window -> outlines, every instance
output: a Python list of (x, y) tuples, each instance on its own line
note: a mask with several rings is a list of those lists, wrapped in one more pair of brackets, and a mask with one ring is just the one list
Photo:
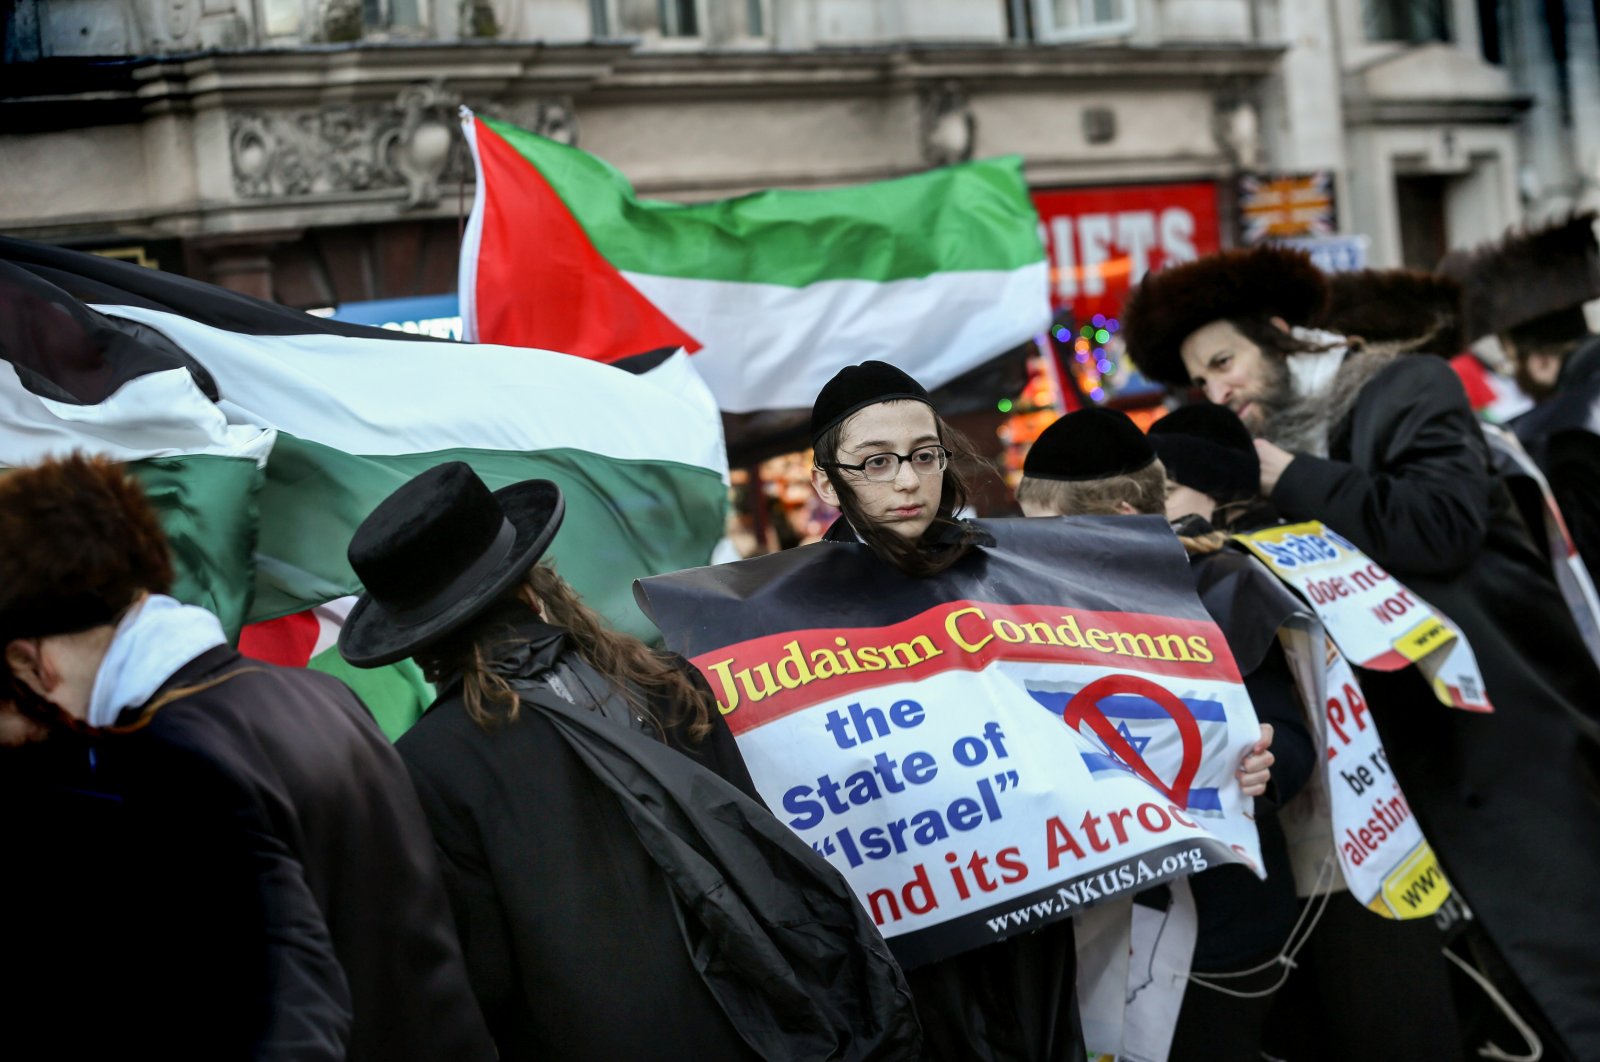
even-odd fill
[(301, 32), (302, 22), (302, 0), (261, 0), (259, 24), (265, 37), (274, 37), (297, 36)]
[(1398, 41), (1411, 43), (1448, 42), (1452, 37), (1448, 12), (1449, 0), (1362, 0), (1362, 16), (1365, 35), (1370, 41)]
[(767, 24), (766, 0), (591, 0), (591, 12), (596, 37), (635, 37), (659, 40), (701, 39), (713, 45), (765, 37)]
[(1132, 30), (1135, 21), (1134, 0), (1033, 0), (1033, 26), (1036, 39), (1043, 42), (1078, 40), (1123, 35)]
[(374, 30), (420, 28), (425, 26), (422, 0), (362, 0), (362, 18), (365, 29)]

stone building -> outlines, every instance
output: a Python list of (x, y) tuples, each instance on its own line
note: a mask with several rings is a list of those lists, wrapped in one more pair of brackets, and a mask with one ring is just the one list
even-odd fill
[(1579, 78), (1552, 87), (1535, 62), (1540, 0), (736, 0), (12, 0), (4, 6), (6, 64), (0, 78), (0, 231), (120, 254), (305, 308), (453, 292), (457, 238), (472, 176), (455, 120), (460, 103), (596, 152), (627, 174), (642, 195), (689, 199), (878, 179), (976, 155), (1020, 154), (1040, 205), (1059, 298), (1080, 312), (1114, 314), (1130, 282), (1168, 257), (1186, 258), (1241, 239), (1241, 175), (1321, 174), (1333, 193), (1327, 230), (1364, 236), (1370, 264), (1429, 264), (1447, 247), (1497, 234), (1547, 188), (1579, 188), (1593, 168), (1595, 121), (1584, 144), (1552, 149), (1596, 103)]

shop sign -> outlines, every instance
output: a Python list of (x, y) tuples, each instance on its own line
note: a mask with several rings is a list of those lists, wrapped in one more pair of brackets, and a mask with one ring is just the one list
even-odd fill
[(1058, 307), (1070, 307), (1077, 321), (1089, 321), (1094, 315), (1117, 316), (1129, 291), (1148, 272), (1174, 262), (1188, 261), (1221, 249), (1217, 187), (1212, 181), (1169, 184), (1039, 190), (1032, 193), (1050, 260), (1053, 303)]

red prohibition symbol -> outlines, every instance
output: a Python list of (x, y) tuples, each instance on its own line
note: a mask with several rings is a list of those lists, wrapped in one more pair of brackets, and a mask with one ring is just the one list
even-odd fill
[[(1114, 754), (1130, 767), (1137, 776), (1166, 795), (1175, 805), (1186, 808), (1190, 788), (1198, 770), (1203, 749), (1200, 729), (1191, 709), (1180, 699), (1165, 688), (1147, 679), (1131, 675), (1110, 675), (1090, 683), (1069, 700), (1063, 710), (1063, 717), (1068, 726), (1077, 729), (1080, 723), (1086, 723)], [(1137, 695), (1154, 702), (1170, 716), (1177, 727), (1181, 743), (1181, 762), (1175, 777), (1170, 784), (1159, 777), (1104, 714), (1101, 704), (1106, 698), (1125, 694)]]

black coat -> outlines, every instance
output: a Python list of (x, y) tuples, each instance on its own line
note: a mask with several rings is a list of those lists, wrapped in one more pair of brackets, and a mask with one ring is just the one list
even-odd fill
[(1395, 773), (1445, 870), (1509, 965), (1576, 1057), (1600, 1059), (1600, 909), (1592, 897), (1600, 874), (1600, 806), (1594, 786), (1600, 739), (1594, 720), (1600, 680), (1561, 597), (1501, 483), (1491, 476), (1486, 448), (1459, 381), (1444, 362), (1428, 356), (1397, 358), (1364, 384), (1349, 415), (1330, 429), (1328, 458), (1297, 455), (1282, 475), (1271, 498), (1288, 519), (1318, 519), (1343, 535), (1462, 628), (1477, 657), (1495, 713), (1474, 715), (1438, 704), (1414, 670), (1361, 675), (1364, 690)]
[[(1565, 373), (1556, 394), (1532, 410), (1510, 422), (1509, 426), (1545, 475), (1574, 542), (1592, 578), (1600, 581), (1600, 346)], [(1538, 534), (1543, 526), (1536, 522), (1532, 526)]]
[[(255, 887), (242, 834), (231, 826), (227, 790), (189, 756), (106, 756), (98, 741), (62, 731), (39, 743), (0, 750), (0, 836), (7, 871), (0, 875), (0, 908), (10, 913), (0, 954), (0, 986), (8, 1056), (19, 1060), (142, 1057), (197, 1061), (292, 1058), (290, 1045), (265, 1042), (273, 1007), (268, 992), (269, 945), (264, 905)], [(299, 998), (307, 1058), (337, 1058), (350, 1023), (348, 998), (330, 960), (327, 995)], [(136, 785), (145, 767), (155, 767), (173, 788)], [(330, 958), (324, 947), (309, 962)]]
[[(636, 837), (621, 805), (543, 714), (525, 705), (515, 721), (486, 730), (468, 716), (459, 685), (448, 688), (396, 745), (410, 770), (437, 841), (473, 987), (504, 1061), (552, 1057), (570, 1061), (748, 1059), (758, 1057), (745, 1044), (691, 962), (666, 880)], [(726, 723), (717, 715), (712, 733), (701, 743), (690, 742), (681, 727), (667, 729), (666, 741), (759, 801)], [(670, 706), (654, 703), (651, 710), (668, 718)], [(554, 629), (528, 623), (531, 636)]]
[[(471, 995), (425, 821), (400, 759), (353, 692), (327, 675), (257, 663), (219, 646), (179, 669), (156, 695), (192, 687), (194, 691), (163, 706), (132, 733), (66, 734), (6, 756), (9, 817), (21, 798), (34, 806), (25, 828), (12, 831), (8, 857), (40, 857), (31, 906), (57, 915), (47, 930), (57, 945), (44, 961), (73, 970), (71, 977), (46, 983), (76, 1012), (48, 1036), (54, 1057), (148, 1057), (214, 1059), (486, 1060), (495, 1057), (483, 1020)], [(32, 948), (32, 937), (9, 955), (17, 962)], [(126, 725), (142, 717), (136, 708), (118, 720)], [(107, 1036), (115, 1042), (109, 1051), (93, 1046)]]

